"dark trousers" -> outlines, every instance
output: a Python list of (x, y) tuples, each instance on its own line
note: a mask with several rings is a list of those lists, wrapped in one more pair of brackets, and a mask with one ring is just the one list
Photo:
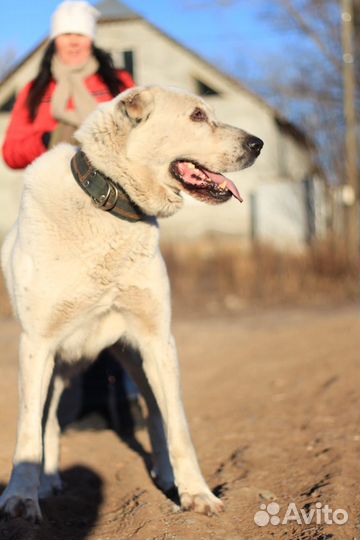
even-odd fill
[[(77, 423), (81, 427), (83, 419), (92, 418), (89, 425), (83, 423), (83, 428), (112, 429), (120, 434), (129, 435), (134, 433), (136, 422), (140, 420), (137, 416), (140, 412), (138, 401), (138, 390), (134, 382), (113, 355), (109, 349), (105, 349), (87, 370), (72, 380), (70, 387), (65, 390), (60, 402), (58, 415), (61, 428), (64, 429), (72, 424), (76, 428)], [(91, 425), (91, 422), (96, 422), (96, 425)]]

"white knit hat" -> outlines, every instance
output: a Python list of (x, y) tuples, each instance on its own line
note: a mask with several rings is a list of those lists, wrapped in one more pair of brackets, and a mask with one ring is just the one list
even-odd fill
[(95, 37), (96, 25), (97, 20), (100, 16), (100, 12), (86, 1), (80, 1), (65, 0), (57, 8), (52, 17), (51, 32), (50, 37), (53, 39), (62, 34), (70, 33), (86, 35), (92, 39)]

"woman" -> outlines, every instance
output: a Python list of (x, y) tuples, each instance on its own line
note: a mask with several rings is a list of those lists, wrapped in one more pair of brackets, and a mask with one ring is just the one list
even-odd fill
[(14, 169), (22, 169), (56, 143), (62, 141), (73, 142), (72, 134), (88, 114), (95, 109), (98, 103), (108, 101), (120, 92), (135, 85), (131, 75), (123, 70), (115, 70), (110, 55), (95, 46), (93, 41), (95, 35), (96, 23), (99, 13), (93, 6), (83, 1), (64, 1), (55, 11), (52, 20), (51, 38), (43, 56), (38, 74), (19, 94), (3, 144), (3, 157), (8, 166)]
[[(99, 12), (85, 1), (66, 1), (59, 5), (52, 18), (51, 38), (43, 56), (38, 74), (20, 93), (15, 104), (3, 146), (3, 157), (8, 166), (14, 169), (21, 169), (59, 142), (74, 142), (73, 133), (86, 117), (90, 113), (95, 109), (98, 103), (109, 101), (120, 92), (135, 85), (131, 75), (123, 70), (115, 70), (110, 55), (94, 45), (95, 28)], [(78, 427), (111, 427), (122, 434), (131, 435), (135, 427), (142, 427), (143, 422), (135, 385), (106, 350), (91, 369), (84, 375), (80, 384), (82, 388), (82, 404), (74, 407), (74, 392), (64, 399), (61, 408), (62, 412), (60, 420), (63, 425), (74, 419), (74, 414), (69, 414), (69, 410), (78, 409), (78, 418), (85, 418)]]

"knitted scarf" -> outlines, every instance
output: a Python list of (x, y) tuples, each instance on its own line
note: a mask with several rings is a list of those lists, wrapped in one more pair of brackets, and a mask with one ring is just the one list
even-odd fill
[[(51, 108), (53, 117), (60, 122), (77, 128), (82, 122), (97, 106), (97, 101), (89, 92), (84, 82), (86, 78), (96, 73), (99, 66), (97, 60), (92, 56), (83, 64), (79, 66), (69, 66), (62, 63), (56, 54), (55, 54), (52, 60), (51, 68), (52, 74), (57, 83), (56, 88), (52, 97)], [(75, 108), (74, 110), (67, 109), (69, 98), (72, 98)]]

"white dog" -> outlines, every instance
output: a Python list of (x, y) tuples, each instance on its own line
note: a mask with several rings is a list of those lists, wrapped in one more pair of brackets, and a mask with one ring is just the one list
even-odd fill
[[(63, 143), (38, 159), (26, 170), (24, 189), (18, 219), (6, 239), (2, 251), (2, 263), (11, 300), (22, 329), (20, 345), (20, 405), (17, 440), (11, 479), (0, 499), (0, 507), (7, 516), (21, 515), (31, 520), (39, 520), (41, 516), (38, 498), (62, 487), (58, 471), (59, 449), (59, 430), (56, 414), (58, 402), (68, 375), (68, 367), (84, 359), (92, 360), (105, 348), (125, 339), (140, 351), (143, 364), (127, 362), (127, 367), (143, 392), (149, 411), (149, 429), (153, 450), (153, 470), (157, 483), (165, 490), (176, 484), (182, 508), (209, 514), (221, 511), (223, 504), (209, 489), (201, 473), (190, 437), (181, 401), (176, 350), (170, 327), (170, 305), (167, 273), (159, 251), (157, 217), (171, 215), (182, 207), (181, 189), (209, 203), (221, 203), (233, 196), (241, 198), (234, 184), (218, 172), (239, 170), (252, 164), (261, 151), (262, 141), (236, 128), (218, 122), (208, 104), (198, 97), (182, 90), (147, 87), (128, 90), (92, 113), (76, 134), (83, 151)], [(50, 403), (43, 434), (42, 427), (44, 405), (47, 398)]]

